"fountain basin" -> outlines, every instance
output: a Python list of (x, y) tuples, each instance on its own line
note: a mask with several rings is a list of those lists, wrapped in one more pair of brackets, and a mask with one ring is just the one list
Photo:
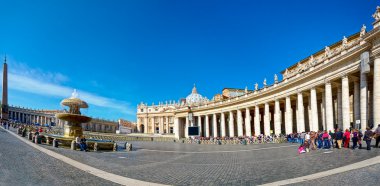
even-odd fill
[(70, 123), (87, 123), (91, 121), (91, 118), (83, 115), (68, 113), (58, 113), (57, 112), (56, 117), (59, 119), (67, 121)]

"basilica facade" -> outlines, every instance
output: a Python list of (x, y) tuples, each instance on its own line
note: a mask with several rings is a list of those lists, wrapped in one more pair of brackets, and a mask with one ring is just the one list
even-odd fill
[(342, 129), (372, 127), (380, 123), (380, 7), (377, 7), (374, 17), (373, 29), (367, 32), (364, 24), (359, 32), (343, 39), (315, 53), (282, 71), (282, 80), (275, 76), (274, 84), (268, 86), (265, 79), (261, 88), (256, 84), (254, 90), (237, 91), (231, 90), (232, 94), (225, 94), (232, 96), (216, 95), (211, 101), (198, 94), (195, 85), (192, 92), (185, 100), (164, 102), (156, 105), (139, 104), (137, 111), (137, 130), (142, 133), (152, 133), (173, 134), (177, 138), (188, 137), (188, 127), (199, 126), (199, 136), (208, 137), (227, 137), (279, 134), (287, 134), (297, 132)]

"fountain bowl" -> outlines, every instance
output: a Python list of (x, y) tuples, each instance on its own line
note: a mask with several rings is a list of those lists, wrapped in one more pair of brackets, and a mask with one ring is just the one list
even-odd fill
[(91, 121), (91, 118), (87, 116), (77, 114), (67, 113), (58, 113), (57, 112), (56, 117), (59, 119), (67, 121), (70, 123), (87, 123)]

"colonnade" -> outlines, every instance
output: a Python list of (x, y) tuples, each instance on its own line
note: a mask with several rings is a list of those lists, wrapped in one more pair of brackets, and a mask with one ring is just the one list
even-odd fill
[(12, 111), (10, 109), (9, 114), (9, 119), (16, 120), (22, 123), (34, 123), (45, 124), (49, 124), (56, 121), (56, 118), (53, 116), (49, 116), (33, 113), (26, 112)]
[(187, 128), (190, 126), (199, 126), (199, 135), (203, 137), (226, 137), (249, 136), (262, 134), (266, 135), (275, 134), (288, 134), (298, 132), (303, 132), (323, 130), (332, 130), (339, 128), (343, 130), (353, 128), (360, 128), (364, 130), (368, 126), (372, 126), (380, 124), (380, 115), (378, 112), (380, 109), (380, 57), (375, 56), (372, 73), (361, 71), (348, 74), (342, 73), (336, 78), (331, 79), (325, 78), (325, 82), (310, 86), (304, 86), (297, 89), (297, 91), (287, 92), (285, 91), (280, 94), (265, 101), (251, 101), (250, 103), (238, 104), (232, 110), (231, 106), (225, 108), (221, 108), (217, 112), (215, 108), (208, 111), (196, 111), (192, 112), (193, 118), (185, 117), (174, 118), (179, 127), (176, 128), (183, 137), (188, 137)]
[(168, 134), (173, 133), (173, 121), (172, 117), (166, 116), (148, 116), (144, 117), (138, 118), (137, 123), (138, 121), (138, 131), (142, 133), (153, 133)]

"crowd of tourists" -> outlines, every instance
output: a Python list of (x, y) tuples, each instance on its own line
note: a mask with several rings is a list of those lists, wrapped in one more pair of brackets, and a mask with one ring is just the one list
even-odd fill
[(282, 135), (266, 135), (260, 134), (262, 135), (254, 136), (233, 137), (199, 137), (193, 136), (195, 137), (189, 137), (186, 142), (188, 143), (207, 144), (245, 144), (243, 145), (250, 144), (273, 143), (281, 143), (286, 141), (286, 136)]
[[(368, 126), (365, 131), (354, 129), (350, 129), (352, 130), (347, 129), (343, 131), (339, 128), (334, 131), (330, 131), (306, 132), (291, 134), (287, 135), (287, 141), (291, 143), (299, 143), (300, 145), (298, 149), (299, 153), (303, 153), (308, 152), (311, 150), (336, 148), (338, 149), (345, 148), (358, 149), (362, 149), (362, 145), (365, 143), (367, 150), (371, 150), (371, 145), (372, 139), (376, 139), (375, 148), (379, 148), (380, 138), (380, 123), (374, 132)], [(349, 144), (352, 140), (352, 145)]]

